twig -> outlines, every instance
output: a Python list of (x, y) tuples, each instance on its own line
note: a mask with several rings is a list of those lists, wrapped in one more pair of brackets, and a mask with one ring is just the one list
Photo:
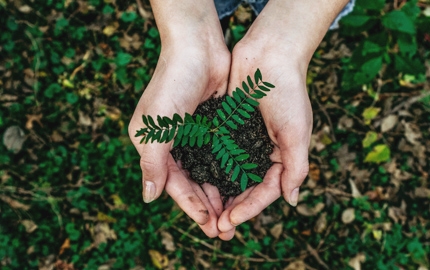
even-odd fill
[(426, 97), (430, 96), (430, 90), (429, 92), (428, 90), (423, 93), (417, 96), (412, 97), (401, 103), (395, 107), (388, 113), (385, 116), (392, 114), (400, 110), (404, 107), (409, 108), (412, 104), (417, 102)]
[(318, 97), (314, 96), (314, 99), (318, 105), (320, 109), (326, 117), (330, 128), (331, 132), (332, 141), (334, 142), (338, 141), (336, 139), (334, 130), (333, 125), (331, 119), (324, 106), (319, 102)]

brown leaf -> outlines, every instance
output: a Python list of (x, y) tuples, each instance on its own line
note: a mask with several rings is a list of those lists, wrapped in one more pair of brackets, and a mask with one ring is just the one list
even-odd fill
[(94, 228), (93, 232), (94, 244), (96, 247), (100, 244), (103, 243), (107, 243), (107, 240), (116, 240), (117, 238), (116, 234), (114, 230), (110, 229), (109, 224), (105, 222), (98, 222)]
[(83, 125), (84, 126), (90, 126), (92, 125), (92, 121), (90, 117), (86, 114), (85, 114), (81, 111), (78, 112), (79, 116), (79, 124)]
[(348, 208), (343, 211), (341, 219), (344, 224), (348, 224), (354, 221), (355, 219), (355, 209), (353, 208)]
[(392, 129), (398, 122), (398, 116), (396, 115), (390, 115), (386, 117), (382, 120), (381, 128), (381, 132), (383, 133), (388, 131)]
[(24, 142), (26, 138), (25, 135), (24, 131), (18, 126), (11, 126), (6, 129), (6, 130), (3, 136), (3, 142), (7, 149), (15, 153), (18, 153), (22, 148)]
[(291, 263), (286, 267), (282, 270), (306, 270), (306, 266), (304, 262), (302, 260), (298, 260), (296, 261), (295, 261)]
[(430, 199), (430, 189), (423, 187), (419, 187), (415, 189), (414, 193), (415, 197), (419, 198)]
[(325, 206), (325, 204), (320, 202), (321, 203), (317, 203), (314, 207), (310, 207), (306, 204), (301, 204), (296, 207), (298, 213), (304, 216), (314, 216), (318, 214)]
[(31, 206), (23, 204), (20, 202), (9, 197), (5, 195), (0, 195), (0, 200), (2, 200), (8, 204), (13, 208), (16, 209), (20, 209), (26, 211), (28, 211), (29, 210)]
[(319, 181), (320, 179), (320, 170), (319, 166), (315, 163), (310, 163), (309, 168), (309, 176), (311, 179), (315, 181)]
[(273, 226), (270, 230), (270, 232), (275, 239), (279, 239), (279, 238), (283, 231), (283, 223), (281, 222), (282, 223), (278, 223)]
[(402, 121), (403, 124), (405, 129), (405, 136), (407, 140), (408, 141), (412, 144), (415, 145), (419, 143), (418, 139), (422, 138), (422, 135), (419, 129), (416, 125)]
[(321, 233), (325, 231), (327, 227), (327, 213), (325, 212), (323, 213), (322, 213), (316, 222), (314, 227), (314, 231), (317, 233)]
[(66, 238), (64, 242), (60, 248), (59, 255), (63, 254), (65, 250), (65, 249), (69, 249), (70, 247), (70, 239), (68, 238)]
[(355, 199), (356, 198), (362, 197), (362, 195), (358, 189), (355, 183), (356, 182), (350, 179), (349, 180), (349, 181), (351, 187), (352, 195)]
[(41, 120), (43, 116), (43, 114), (38, 114), (36, 115), (26, 115), (27, 119), (26, 126), (25, 124), (26, 129), (30, 130), (33, 129), (33, 122), (37, 122), (42, 128), (43, 126)]
[(355, 257), (350, 259), (348, 263), (348, 265), (354, 269), (355, 270), (361, 270), (361, 263), (365, 262), (366, 258), (366, 256), (362, 253), (360, 253), (355, 256)]
[(401, 224), (404, 224), (405, 223), (407, 219), (406, 212), (402, 209), (398, 207), (389, 207), (388, 212), (388, 216), (396, 223), (398, 223), (399, 219), (401, 222)]
[(171, 251), (172, 252), (176, 250), (174, 242), (174, 240), (171, 234), (165, 231), (162, 231), (161, 233), (162, 239), (162, 243), (167, 251)]
[(25, 228), (27, 233), (31, 233), (35, 231), (38, 227), (32, 220), (22, 220), (21, 223)]

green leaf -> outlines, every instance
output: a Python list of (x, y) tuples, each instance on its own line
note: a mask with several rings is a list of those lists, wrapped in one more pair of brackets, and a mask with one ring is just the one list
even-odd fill
[(245, 93), (245, 92), (238, 88), (237, 87), (237, 92), (241, 99), (243, 99), (247, 97)]
[(169, 130), (165, 129), (167, 130), (164, 130), (161, 137), (159, 141), (161, 143), (166, 142), (167, 138), (168, 140)]
[(243, 116), (243, 117), (248, 119), (251, 118), (250, 114), (247, 112), (241, 109), (238, 109), (237, 112)]
[(219, 160), (226, 152), (225, 148), (222, 148), (218, 153), (216, 156), (216, 160)]
[(213, 154), (221, 150), (221, 149), (223, 145), (219, 143), (216, 145), (213, 144), (212, 147), (213, 147), (212, 152)]
[(219, 128), (218, 133), (221, 134), (230, 134), (230, 133), (226, 128), (222, 126), (222, 127)]
[(169, 125), (174, 125), (174, 121), (168, 117), (164, 116), (163, 119), (163, 121)]
[(148, 121), (150, 126), (154, 128), (160, 129), (159, 126), (156, 125), (152, 117), (153, 116), (148, 115), (147, 118), (148, 116)]
[(211, 135), (208, 133), (207, 132), (204, 136), (204, 143), (205, 145), (209, 143), (211, 138)]
[(231, 114), (232, 110), (229, 105), (225, 102), (222, 102), (222, 106), (227, 113), (227, 114)]
[(232, 115), (232, 118), (238, 123), (242, 125), (245, 123), (243, 119), (242, 119), (237, 115)]
[(255, 110), (252, 106), (246, 103), (241, 104), (241, 106), (246, 110), (250, 112), (254, 112)]
[(157, 122), (160, 127), (168, 128), (169, 126), (162, 118), (161, 116), (157, 115)]
[(249, 94), (250, 89), (249, 88), (247, 84), (243, 81), (242, 83), (242, 87), (245, 92)]
[(259, 85), (258, 88), (263, 91), (268, 92), (270, 91), (270, 89), (264, 86)]
[(248, 170), (257, 168), (258, 166), (257, 164), (251, 163), (246, 163), (242, 165), (241, 165), (244, 170)]
[(252, 80), (250, 76), (247, 76), (247, 81), (250, 88), (253, 89), (254, 87), (254, 82), (253, 84)]
[(194, 146), (196, 142), (196, 137), (192, 136), (194, 137), (190, 137), (189, 140), (189, 146), (194, 147)]
[(267, 95), (262, 91), (256, 90), (254, 92), (259, 95), (263, 97)]
[(235, 107), (237, 106), (233, 99), (229, 96), (226, 96), (226, 100), (229, 105), (233, 108), (237, 108)]
[(240, 103), (242, 100), (241, 96), (239, 95), (239, 91), (242, 91), (238, 88), (236, 88), (236, 89), (233, 93), (233, 97), (236, 102)]
[(189, 138), (188, 136), (183, 136), (181, 141), (181, 145), (183, 148), (186, 144), (187, 145)]
[(232, 155), (238, 155), (246, 152), (245, 150), (241, 149), (233, 149), (235, 150), (231, 150), (230, 153)]
[(247, 98), (246, 101), (247, 103), (253, 106), (255, 106), (255, 107), (259, 105), (259, 102), (251, 98)]
[(148, 127), (148, 121), (146, 116), (144, 115), (142, 115), (142, 120), (146, 127), (147, 125)]
[(376, 142), (378, 138), (378, 134), (377, 133), (373, 131), (368, 131), (370, 132), (367, 132), (365, 137), (362, 142), (363, 147), (366, 148), (370, 146), (375, 142)]
[(173, 148), (178, 146), (181, 142), (181, 138), (177, 136), (174, 138)]
[(224, 121), (226, 120), (226, 116), (220, 109), (216, 109), (218, 110), (216, 111), (220, 118)]
[(128, 54), (128, 53), (119, 52), (116, 57), (115, 59), (115, 63), (120, 67), (125, 66), (132, 60), (132, 55)]
[(263, 82), (264, 85), (269, 88), (274, 88), (276, 87), (272, 84), (268, 82)]
[(147, 135), (145, 139), (145, 143), (148, 143), (151, 138), (152, 140), (153, 134), (154, 136), (155, 131), (154, 129), (151, 129)]
[(181, 116), (176, 113), (173, 115), (173, 121), (176, 123), (181, 123), (182, 125), (183, 121), (183, 120)]
[(258, 83), (258, 82), (262, 80), (262, 75), (260, 70), (258, 68), (254, 74), (254, 81), (257, 85)]
[(151, 142), (158, 141), (160, 138), (163, 131), (164, 130), (157, 130), (151, 140)]
[(341, 24), (346, 26), (359, 27), (365, 25), (371, 18), (370, 16), (364, 15), (351, 15), (353, 14), (346, 16), (341, 20)]
[(205, 136), (201, 135), (197, 137), (197, 145), (198, 147), (202, 147), (204, 142), (204, 137)]
[(190, 124), (186, 124), (184, 127), (184, 134), (185, 136), (189, 136), (189, 134), (191, 130), (192, 127), (194, 127)]
[(218, 118), (216, 117), (215, 117), (212, 122), (213, 122), (213, 124), (217, 127), (218, 127), (220, 123), (219, 122)]
[(176, 127), (172, 127), (169, 131), (168, 137), (166, 142), (170, 142), (174, 137), (176, 132)]
[(178, 131), (177, 132), (176, 138), (180, 140), (180, 138), (181, 140), (184, 132), (184, 126), (182, 125), (178, 127)]
[(127, 23), (133, 22), (138, 16), (136, 12), (123, 12), (121, 16), (121, 20)]
[(225, 167), (227, 162), (229, 158), (229, 154), (227, 153), (226, 153), (222, 156), (221, 163), (221, 168), (224, 168)]
[(369, 152), (365, 158), (364, 162), (374, 163), (378, 163), (388, 161), (390, 158), (390, 150), (388, 146), (384, 144), (379, 144), (381, 145), (376, 145), (370, 153)]
[(184, 122), (187, 123), (195, 123), (194, 119), (193, 119), (192, 115), (191, 115), (188, 113), (186, 113), (184, 118)]
[(366, 124), (370, 124), (371, 120), (372, 120), (377, 116), (381, 109), (382, 108), (370, 107), (368, 108), (367, 108), (363, 111), (362, 115)]
[(261, 182), (264, 180), (259, 176), (251, 173), (247, 173), (247, 176), (253, 181), (257, 182)]
[(248, 178), (247, 174), (243, 173), (241, 177), (241, 178), (240, 182), (241, 180), (240, 186), (241, 184), (241, 189), (243, 192), (246, 188), (248, 183)]
[(233, 121), (229, 120), (225, 122), (227, 123), (226, 124), (231, 128), (235, 130), (237, 130), (237, 126)]
[(194, 125), (191, 130), (189, 135), (190, 137), (194, 137), (199, 130), (199, 126), (198, 125)]
[(231, 157), (227, 162), (227, 164), (225, 172), (227, 174), (229, 174), (231, 170), (234, 163), (234, 161)]
[(231, 180), (232, 182), (236, 180), (240, 172), (240, 166), (238, 165), (237, 164), (235, 168), (234, 168)]
[(408, 17), (403, 11), (399, 10), (393, 10), (385, 15), (382, 19), (382, 24), (389, 29), (405, 33), (411, 34), (415, 34), (416, 30), (415, 29), (414, 23), (411, 18)]
[(249, 154), (242, 154), (236, 157), (235, 158), (236, 161), (243, 161), (249, 158)]
[(138, 137), (144, 135), (146, 133), (147, 133), (148, 128), (142, 128), (136, 132), (135, 137)]

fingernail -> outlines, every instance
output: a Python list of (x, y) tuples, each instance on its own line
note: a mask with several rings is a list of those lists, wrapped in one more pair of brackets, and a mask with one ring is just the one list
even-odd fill
[(289, 204), (294, 207), (297, 205), (298, 201), (299, 192), (299, 188), (295, 188), (291, 193), (289, 199)]
[(142, 196), (143, 194), (143, 200), (145, 203), (149, 203), (153, 201), (155, 197), (155, 184), (151, 181), (144, 181), (143, 186), (143, 191)]

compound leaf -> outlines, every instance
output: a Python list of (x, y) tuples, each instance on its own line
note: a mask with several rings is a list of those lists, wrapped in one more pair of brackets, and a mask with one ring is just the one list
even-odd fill
[(258, 68), (254, 74), (254, 80), (257, 85), (258, 83), (258, 82), (262, 80), (262, 75), (260, 70)]

